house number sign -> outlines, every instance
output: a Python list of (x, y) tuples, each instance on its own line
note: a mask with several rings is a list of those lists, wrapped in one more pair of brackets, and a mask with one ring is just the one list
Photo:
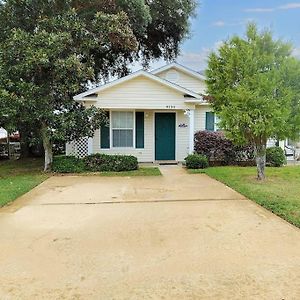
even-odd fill
[(175, 105), (167, 105), (166, 108), (169, 109), (175, 109)]
[(181, 123), (177, 126), (180, 128), (184, 128), (188, 127), (188, 125), (184, 123)]

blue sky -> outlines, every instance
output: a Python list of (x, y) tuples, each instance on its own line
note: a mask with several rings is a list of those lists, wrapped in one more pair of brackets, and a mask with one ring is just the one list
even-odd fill
[[(293, 54), (300, 58), (300, 1), (268, 0), (199, 0), (196, 18), (191, 21), (191, 37), (182, 44), (182, 55), (176, 60), (179, 62), (198, 71), (205, 68), (207, 55), (211, 50), (215, 49), (225, 40), (234, 34), (243, 35), (245, 31), (246, 24), (250, 21), (255, 21), (260, 29), (268, 28), (271, 29), (275, 37), (280, 38), (293, 43), (295, 47)], [(158, 67), (165, 63), (160, 61), (153, 64), (152, 67)]]

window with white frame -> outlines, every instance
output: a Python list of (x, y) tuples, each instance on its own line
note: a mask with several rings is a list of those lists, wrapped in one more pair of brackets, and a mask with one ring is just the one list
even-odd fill
[(220, 119), (215, 113), (215, 131), (219, 131), (220, 130), (219, 125)]
[(112, 123), (111, 121), (112, 127), (112, 146), (115, 147), (133, 147), (134, 127), (134, 116), (133, 112), (123, 111), (112, 111)]

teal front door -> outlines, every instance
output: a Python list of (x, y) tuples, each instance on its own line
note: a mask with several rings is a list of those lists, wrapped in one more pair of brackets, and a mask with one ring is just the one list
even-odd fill
[(155, 160), (175, 160), (175, 113), (155, 113)]

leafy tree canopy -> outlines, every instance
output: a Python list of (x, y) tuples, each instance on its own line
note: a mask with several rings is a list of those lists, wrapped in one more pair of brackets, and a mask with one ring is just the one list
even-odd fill
[(0, 2), (0, 89), (2, 93), (0, 108), (5, 107), (6, 111), (4, 120), (13, 120), (17, 128), (26, 123), (26, 127), (37, 129), (43, 139), (46, 160), (45, 169), (50, 168), (52, 161), (51, 143), (55, 135), (67, 140), (85, 135), (92, 136), (95, 129), (105, 122), (105, 114), (94, 107), (86, 108), (72, 100), (74, 95), (86, 89), (88, 83), (95, 83), (110, 76), (121, 76), (129, 73), (128, 64), (138, 60), (147, 65), (150, 60), (159, 58), (172, 59), (178, 55), (180, 43), (188, 35), (189, 17), (193, 15), (195, 7), (195, 0), (37, 0), (7, 0)]
[(271, 32), (267, 31), (259, 33), (255, 24), (249, 24), (245, 38), (235, 36), (224, 43), (217, 52), (210, 54), (208, 68), (206, 72), (207, 78), (208, 93), (212, 96), (212, 106), (221, 119), (220, 125), (225, 131), (228, 137), (238, 144), (252, 143), (256, 149), (256, 156), (258, 168), (258, 179), (264, 179), (265, 153), (266, 143), (269, 138), (282, 139), (294, 136), (300, 132), (299, 111), (300, 107), (299, 86), (300, 64), (295, 58), (291, 57), (291, 45), (272, 38)]

